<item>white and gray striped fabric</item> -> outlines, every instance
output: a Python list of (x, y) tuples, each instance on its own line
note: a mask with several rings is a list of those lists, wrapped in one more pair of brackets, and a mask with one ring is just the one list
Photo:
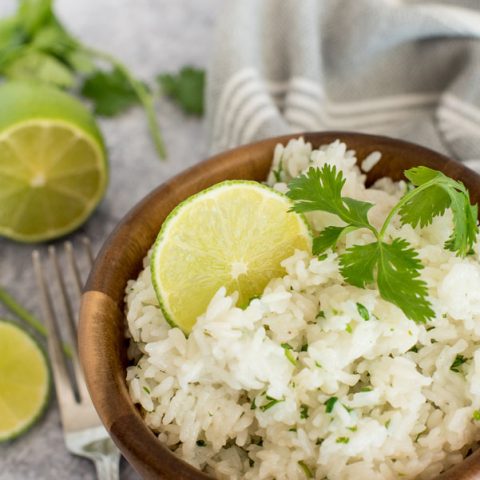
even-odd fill
[(322, 130), (347, 130), (388, 135), (420, 143), (448, 154), (480, 170), (480, 0), (455, 0), (439, 2), (388, 0), (228, 0), (219, 18), (208, 79), (207, 110), (211, 149), (215, 152), (263, 138), (288, 132)]

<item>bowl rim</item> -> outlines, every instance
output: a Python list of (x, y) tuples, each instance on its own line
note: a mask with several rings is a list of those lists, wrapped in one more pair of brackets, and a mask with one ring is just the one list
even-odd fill
[[(416, 144), (389, 137), (341, 131), (305, 132), (279, 136), (231, 149), (207, 159), (183, 171), (157, 187), (136, 204), (122, 219), (105, 241), (96, 259), (82, 296), (78, 337), (80, 356), (91, 398), (100, 418), (127, 460), (146, 478), (207, 479), (211, 477), (189, 465), (161, 444), (146, 424), (128, 395), (125, 376), (126, 358), (125, 349), (112, 355), (107, 347), (114, 342), (111, 324), (121, 329), (124, 321), (123, 306), (124, 291), (115, 279), (115, 272), (123, 266), (118, 251), (141, 262), (147, 251), (131, 236), (142, 227), (150, 236), (161, 227), (148, 214), (159, 203), (173, 196), (178, 189), (196, 188), (200, 190), (220, 180), (226, 162), (245, 165), (245, 175), (257, 176), (266, 169), (257, 157), (270, 151), (270, 159), (277, 143), (286, 144), (290, 139), (302, 137), (316, 148), (321, 144), (329, 143), (337, 138), (346, 143), (348, 147), (355, 150), (357, 145), (375, 145), (372, 151), (381, 150), (385, 145), (403, 155), (408, 155), (423, 160), (415, 164), (435, 165), (441, 161), (443, 172), (453, 172), (452, 177), (469, 179), (468, 184), (480, 186), (480, 175), (461, 164), (440, 153)], [(480, 192), (474, 192), (473, 199), (479, 201)], [(170, 211), (176, 205), (172, 202), (166, 206)]]

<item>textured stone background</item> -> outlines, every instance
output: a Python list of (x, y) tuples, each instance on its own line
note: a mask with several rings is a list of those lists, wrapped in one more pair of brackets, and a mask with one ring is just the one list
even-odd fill
[[(212, 40), (212, 31), (221, 0), (56, 0), (57, 12), (71, 31), (86, 43), (117, 55), (141, 78), (151, 81), (158, 72), (176, 70), (186, 64), (206, 67)], [(162, 162), (157, 158), (147, 131), (144, 115), (140, 108), (134, 108), (123, 116), (100, 122), (108, 147), (111, 169), (111, 179), (106, 197), (94, 215), (81, 230), (69, 237), (76, 244), (81, 235), (86, 234), (92, 239), (96, 251), (119, 220), (135, 203), (156, 186), (208, 155), (204, 121), (186, 116), (167, 100), (160, 100), (157, 106), (157, 111), (168, 150), (168, 161)], [(94, 465), (88, 461), (69, 455), (64, 447), (56, 401), (52, 400), (47, 412), (42, 419), (29, 433), (12, 443), (0, 446), (0, 480), (95, 479)], [(0, 285), (7, 287), (28, 309), (41, 317), (41, 311), (31, 267), (31, 247), (0, 239)], [(12, 12), (15, 6), (15, 0), (0, 0), (0, 17)], [(138, 479), (138, 475), (123, 460), (121, 479)], [(0, 317), (9, 316), (0, 305)]]

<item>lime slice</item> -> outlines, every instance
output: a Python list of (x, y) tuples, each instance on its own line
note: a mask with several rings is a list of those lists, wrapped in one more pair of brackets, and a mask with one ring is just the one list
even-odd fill
[(194, 195), (176, 207), (165, 220), (157, 239), (151, 260), (152, 279), (161, 307), (166, 318), (172, 325), (178, 326), (186, 333), (190, 332), (198, 316), (204, 313), (212, 297), (224, 285), (230, 294), (237, 290), (239, 296), (237, 305), (242, 308), (248, 305), (249, 301), (260, 294), (271, 279), (286, 274), (280, 262), (294, 253), (295, 249), (311, 250), (311, 234), (303, 216), (289, 211), (292, 205), (290, 199), (266, 186), (250, 181), (226, 181)]
[(36, 342), (24, 331), (14, 324), (4, 321), (0, 321), (0, 442), (13, 439), (28, 429), (40, 416), (48, 401), (50, 389), (50, 377), (49, 370), (45, 355)]
[(61, 91), (27, 83), (10, 83), (0, 87), (0, 235), (19, 241), (28, 242), (43, 241), (56, 238), (72, 231), (85, 221), (104, 195), (108, 175), (105, 151), (100, 133), (92, 117), (81, 103)]

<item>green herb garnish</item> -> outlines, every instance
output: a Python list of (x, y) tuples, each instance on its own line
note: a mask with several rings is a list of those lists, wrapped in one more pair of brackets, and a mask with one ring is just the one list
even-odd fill
[(341, 436), (343, 437), (339, 437), (336, 439), (336, 443), (340, 443), (347, 444), (349, 443), (350, 439), (349, 437)]
[[(46, 338), (48, 333), (46, 329), (39, 319), (26, 309), (8, 292), (4, 288), (0, 287), (0, 304), (2, 304), (20, 319), (31, 327), (39, 334)], [(68, 358), (72, 358), (72, 351), (69, 345), (65, 343), (62, 346), (64, 352)]]
[(306, 477), (310, 479), (315, 477), (313, 475), (313, 474), (307, 465), (302, 461), (298, 461), (298, 464), (303, 471)]
[(18, 302), (11, 294), (4, 289), (5, 288), (0, 287), (0, 302), (8, 309), (44, 337), (46, 338), (47, 334), (47, 330), (38, 318), (37, 318), (22, 306)]
[(292, 352), (292, 346), (287, 343), (282, 343), (281, 346), (284, 350), (285, 355), (288, 360), (292, 365), (296, 366), (297, 364), (297, 362)]
[(415, 443), (417, 443), (420, 437), (424, 434), (426, 430), (424, 430), (420, 432), (416, 435), (414, 442)]
[(267, 403), (259, 407), (261, 411), (262, 410), (264, 412), (271, 408), (277, 404), (282, 402), (285, 400), (283, 399), (275, 399), (271, 397), (267, 397), (267, 399), (270, 398), (271, 400)]
[(335, 404), (338, 400), (338, 398), (334, 396), (333, 396), (325, 402), (325, 409), (326, 413), (331, 413), (333, 410)]
[(328, 226), (313, 240), (313, 254), (318, 255), (330, 248), (334, 248), (342, 236), (357, 229), (369, 229), (375, 237), (375, 241), (364, 245), (354, 245), (339, 256), (341, 273), (347, 282), (360, 288), (376, 283), (382, 298), (396, 305), (412, 320), (423, 323), (435, 316), (427, 295), (427, 285), (420, 277), (420, 272), (423, 267), (416, 252), (406, 240), (399, 237), (387, 242), (386, 231), (394, 215), (399, 214), (402, 223), (422, 227), (431, 223), (434, 217), (443, 214), (448, 207), (452, 210), (454, 229), (444, 247), (464, 257), (473, 247), (478, 230), (477, 223), (477, 206), (471, 206), (468, 191), (463, 184), (450, 178), (438, 171), (423, 166), (405, 170), (405, 175), (416, 188), (405, 194), (389, 213), (380, 231), (370, 224), (367, 214), (374, 204), (341, 196), (345, 180), (344, 175), (333, 166), (326, 164), (320, 169), (311, 167), (307, 173), (293, 179), (290, 183), (287, 195), (294, 201), (293, 212), (325, 211), (336, 215), (346, 224), (342, 226)]
[(129, 82), (122, 70), (114, 67), (111, 71), (103, 71), (99, 70), (95, 72), (86, 79), (81, 89), (81, 94), (85, 97), (92, 101), (95, 114), (102, 116), (111, 117), (116, 115), (139, 103), (139, 97)]
[(163, 92), (173, 100), (178, 103), (181, 108), (187, 113), (201, 116), (204, 111), (204, 99), (205, 77), (205, 71), (191, 66), (185, 66), (176, 74), (162, 74), (157, 77), (158, 82)]
[(362, 304), (357, 302), (356, 305), (357, 306), (357, 310), (361, 318), (366, 321), (370, 320), (370, 315), (368, 309)]
[(480, 421), (480, 410), (475, 410), (472, 415), (472, 419), (476, 421)]
[(275, 180), (277, 183), (282, 182), (283, 164), (283, 160), (282, 158), (279, 162), (278, 167), (277, 169), (273, 169), (272, 172), (273, 175)]
[(467, 360), (467, 358), (466, 358), (462, 355), (457, 354), (455, 358), (450, 367), (450, 370), (457, 373), (460, 373), (460, 368)]
[(145, 386), (143, 386), (143, 390), (148, 394), (152, 393), (151, 392), (149, 388)]
[[(112, 55), (85, 45), (68, 31), (54, 12), (52, 0), (19, 0), (17, 10), (13, 16), (0, 20), (0, 75), (11, 80), (24, 80), (70, 90), (74, 95), (78, 92), (92, 102), (96, 115), (112, 116), (120, 113), (135, 104), (140, 104), (145, 112), (149, 129), (158, 155), (163, 159), (166, 154), (154, 107), (155, 92), (138, 79), (125, 65)], [(174, 97), (186, 112), (201, 114), (203, 110), (204, 72), (190, 67), (185, 67), (176, 75), (160, 75), (159, 80), (165, 93)]]
[(303, 404), (302, 404), (300, 408), (300, 417), (301, 419), (305, 419), (309, 418), (309, 408), (307, 405)]

